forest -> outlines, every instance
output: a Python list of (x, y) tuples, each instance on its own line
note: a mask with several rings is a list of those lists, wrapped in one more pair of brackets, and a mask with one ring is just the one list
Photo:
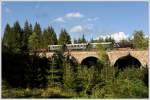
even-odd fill
[[(12, 27), (8, 23), (5, 28), (4, 33), (2, 40), (2, 93), (2, 98), (148, 98), (148, 67), (137, 66), (130, 64), (123, 68), (114, 67), (106, 63), (108, 59), (104, 47), (99, 47), (98, 49), (100, 53), (99, 59), (95, 65), (89, 66), (78, 64), (68, 58), (70, 57), (63, 55), (64, 50), (56, 51), (52, 57), (52, 58), (41, 57), (37, 56), (37, 50), (39, 49), (47, 48), (48, 45), (57, 44), (67, 44), (71, 43), (71, 37), (66, 29), (62, 29), (60, 33), (58, 38), (55, 31), (52, 26), (48, 26), (48, 27), (42, 30), (39, 23), (35, 23), (34, 28), (27, 20), (25, 23), (23, 29), (17, 20)], [(148, 49), (148, 38), (145, 38), (143, 31), (133, 31), (134, 39), (124, 40), (119, 43), (123, 46), (129, 44), (133, 44), (133, 48), (138, 49)], [(74, 43), (86, 43), (87, 41), (83, 34), (82, 37), (78, 39), (74, 39)], [(96, 40), (91, 39), (90, 43), (91, 42), (102, 42), (106, 41), (115, 42), (110, 38), (105, 40), (102, 39)], [(33, 55), (29, 54), (34, 51)]]

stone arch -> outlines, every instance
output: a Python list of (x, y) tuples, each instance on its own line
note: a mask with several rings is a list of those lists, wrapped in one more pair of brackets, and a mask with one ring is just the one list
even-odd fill
[(148, 51), (144, 52), (146, 51), (131, 51), (131, 53), (130, 51), (131, 55), (139, 60), (142, 66), (142, 67), (146, 67), (147, 64), (148, 66)]
[(94, 56), (86, 56), (88, 57), (84, 57), (81, 62), (81, 65), (86, 65), (88, 67), (95, 66), (98, 67), (96, 68), (101, 67), (102, 64), (100, 64), (100, 61), (98, 57)]
[(121, 57), (116, 60), (114, 64), (114, 67), (119, 67), (117, 68), (122, 69), (129, 66), (138, 68), (139, 67), (142, 65), (140, 61), (136, 58), (133, 56), (129, 54), (125, 56), (123, 56)]

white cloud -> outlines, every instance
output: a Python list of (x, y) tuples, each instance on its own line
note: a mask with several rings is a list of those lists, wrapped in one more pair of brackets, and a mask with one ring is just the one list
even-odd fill
[(99, 19), (98, 17), (93, 17), (95, 18), (88, 18), (87, 21), (95, 21)]
[(65, 22), (67, 20), (65, 19), (74, 18), (80, 18), (84, 16), (80, 13), (78, 12), (71, 12), (73, 13), (68, 13), (63, 16), (58, 17), (53, 20), (52, 22)]
[(85, 25), (77, 25), (73, 27), (69, 30), (69, 32), (80, 33), (84, 33), (82, 32), (86, 33), (90, 33), (93, 29), (93, 24), (89, 24)]
[(76, 32), (79, 33), (84, 31), (84, 28), (80, 25), (78, 25), (73, 27), (68, 31), (72, 32)]
[(80, 13), (78, 12), (71, 12), (73, 13), (69, 13), (64, 16), (67, 18), (80, 18), (84, 16)]
[(84, 16), (80, 13), (78, 12), (72, 12), (74, 13), (69, 13), (63, 16), (55, 18), (53, 21), (54, 22), (65, 22), (66, 19), (71, 18), (80, 18)]
[(57, 17), (57, 18), (53, 20), (56, 22), (65, 22), (64, 18), (62, 17)]

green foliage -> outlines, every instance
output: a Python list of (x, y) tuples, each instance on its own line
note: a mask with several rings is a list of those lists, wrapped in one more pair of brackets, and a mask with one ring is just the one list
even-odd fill
[[(49, 72), (53, 73), (53, 77), (50, 81), (48, 78), (50, 86), (45, 89), (39, 90), (33, 90), (35, 91), (29, 89), (25, 90), (19, 90), (11, 89), (9, 94), (7, 88), (8, 90), (9, 85), (3, 86), (3, 90), (2, 95), (4, 97), (27, 97), (54, 98), (68, 98), (72, 97), (83, 98), (147, 98), (148, 96), (148, 88), (146, 84), (144, 83), (146, 73), (145, 69), (140, 69), (127, 67), (127, 68), (123, 70), (119, 70), (114, 67), (110, 66), (104, 64), (102, 69), (98, 70), (93, 66), (89, 68), (85, 66), (78, 66), (78, 68), (76, 72), (73, 71), (72, 66), (70, 66), (69, 62), (65, 61), (62, 66), (63, 66), (64, 70), (63, 71), (63, 78), (59, 78), (57, 74), (55, 73), (60, 73), (60, 71), (62, 71), (60, 67), (55, 67), (55, 66), (61, 66), (56, 64), (60, 64), (60, 59), (57, 58), (58, 57), (58, 53), (56, 57), (56, 54), (55, 56), (57, 59), (55, 63), (54, 64), (55, 70), (49, 70)], [(36, 65), (36, 62), (43, 62), (41, 63), (48, 65), (45, 63), (49, 61), (44, 62), (36, 60), (33, 60), (32, 65), (33, 63), (33, 67), (27, 67), (27, 73), (24, 75), (32, 75), (31, 77), (27, 77), (24, 79), (31, 79), (27, 81), (27, 82), (36, 86), (38, 86), (34, 84), (37, 83), (41, 82), (46, 83), (45, 78), (43, 81), (40, 74), (44, 71), (40, 71), (39, 69), (40, 66), (44, 66), (37, 63)], [(63, 80), (63, 83), (56, 84), (58, 83), (58, 81), (54, 81), (55, 80), (53, 79)], [(52, 81), (56, 82), (53, 84), (51, 84)], [(41, 74), (45, 76), (47, 74)], [(52, 65), (49, 67), (52, 68)]]
[(106, 37), (105, 42), (110, 42), (114, 43), (116, 41), (110, 37)]
[(118, 70), (118, 69), (112, 66), (106, 65), (104, 65), (102, 70), (100, 71), (99, 78), (102, 80), (100, 81), (105, 81), (114, 80), (117, 74)]
[(11, 52), (7, 51), (3, 52), (2, 53), (2, 59), (3, 57), (2, 62), (3, 62), (2, 65), (2, 79), (8, 82), (8, 84), (11, 84), (9, 85), (15, 87), (19, 86), (23, 86), (24, 80), (20, 80), (23, 79), (24, 79), (24, 72), (25, 66), (27, 66), (26, 62), (25, 61), (26, 57), (24, 54), (24, 56), (19, 54), (15, 54)]
[(32, 56), (21, 54), (16, 54), (10, 53), (9, 51), (7, 52), (2, 53), (2, 58), (3, 56), (2, 63), (2, 79), (8, 82), (8, 84), (12, 87), (31, 87), (29, 88), (38, 87), (43, 87), (47, 86), (47, 77), (48, 73), (47, 72), (49, 65), (49, 60), (48, 62), (47, 58), (40, 58), (36, 56)]
[(48, 80), (49, 80), (49, 84), (53, 85), (54, 84), (61, 84), (62, 83), (63, 71), (63, 57), (61, 53), (59, 52), (55, 52), (52, 57), (50, 66)]
[(133, 35), (134, 35), (134, 37), (132, 41), (133, 41), (133, 44), (134, 48), (142, 49), (143, 48), (148, 48), (148, 44), (147, 46), (148, 42), (147, 44), (148, 41), (144, 38), (144, 34), (143, 31), (135, 31)]
[(48, 33), (52, 34), (51, 35), (50, 34), (51, 38), (50, 44), (55, 45), (57, 44), (57, 36), (53, 28), (52, 27), (47, 29)]
[(71, 42), (71, 37), (70, 36), (65, 29), (62, 29), (60, 34), (59, 37), (59, 41), (58, 39), (59, 44), (63, 45), (64, 44), (70, 44)]
[(137, 68), (131, 67), (132, 68), (128, 67), (123, 70), (124, 71), (118, 70), (120, 71), (118, 75), (118, 78), (121, 79), (135, 80), (138, 79), (142, 80), (144, 73), (144, 69)]
[(131, 80), (125, 79), (127, 80), (121, 79), (117, 80), (117, 79), (114, 81), (107, 81), (104, 86), (102, 86), (100, 85), (93, 89), (93, 92), (92, 97), (97, 98), (147, 98), (148, 96), (148, 88), (144, 86), (143, 82), (140, 80)]
[(22, 38), (23, 38), (22, 43), (22, 50), (24, 51), (28, 51), (29, 47), (28, 49), (28, 39), (29, 37), (32, 33), (32, 25), (30, 23), (30, 26), (27, 20), (24, 25), (24, 28)]
[(76, 39), (74, 39), (74, 44), (77, 44), (78, 42), (78, 40)]
[(148, 87), (144, 84), (143, 79), (144, 71), (143, 69), (131, 68), (127, 68), (122, 71), (123, 70), (119, 70), (113, 69), (113, 72), (111, 68), (103, 70), (101, 72), (101, 77), (103, 81), (104, 82), (99, 83), (92, 89), (92, 93), (91, 97), (94, 98), (147, 98), (148, 96)]
[(75, 78), (74, 73), (72, 66), (69, 65), (71, 64), (64, 63), (64, 66), (63, 71), (64, 69), (63, 74), (63, 83), (65, 88), (68, 89), (72, 89), (72, 85), (74, 81), (74, 76)]
[(12, 30), (9, 24), (7, 24), (4, 31), (4, 37), (3, 35), (2, 45), (8, 47), (6, 48), (10, 48), (11, 44), (12, 35), (11, 32)]
[(149, 45), (149, 37), (145, 37), (144, 44), (143, 45), (144, 49), (148, 49)]
[(104, 45), (97, 45), (98, 51), (99, 59), (102, 63), (106, 62), (107, 59), (107, 55), (104, 47), (102, 46)]
[(19, 53), (17, 52), (21, 52), (21, 47), (22, 33), (23, 33), (18, 21), (15, 23), (14, 22), (13, 30), (12, 35), (13, 33), (12, 38), (12, 44), (11, 48), (14, 52)]
[(72, 85), (74, 85), (72, 87), (74, 91), (76, 91), (79, 97), (87, 97), (88, 95), (89, 94), (90, 94), (91, 87), (93, 84), (95, 71), (94, 67), (88, 68), (85, 66), (78, 66), (78, 70), (76, 76), (76, 77)]
[(2, 91), (2, 98), (41, 98), (41, 95), (44, 91), (44, 89), (37, 89), (39, 88), (30, 89), (26, 88), (28, 89), (18, 88), (8, 88), (10, 89), (6, 89)]
[(4, 46), (11, 50), (12, 52), (16, 53), (20, 53), (21, 51), (22, 43), (21, 45), (22, 35), (23, 32), (20, 26), (18, 21), (16, 21), (13, 26), (12, 29), (9, 25), (8, 23), (5, 28), (4, 33), (3, 42), (2, 40), (3, 46)]
[(56, 45), (57, 43), (57, 37), (55, 32), (53, 28), (51, 27), (49, 27), (43, 31), (43, 38), (42, 43), (43, 41), (43, 47), (46, 48), (47, 48), (48, 45)]
[[(148, 68), (139, 68), (127, 67), (120, 71), (117, 67), (109, 66), (108, 63), (108, 59), (106, 55), (105, 49), (102, 45), (98, 45), (99, 55), (99, 61), (94, 65), (89, 67), (81, 65), (74, 65), (70, 58), (70, 55), (66, 56), (63, 55), (65, 48), (65, 44), (71, 43), (71, 39), (69, 35), (66, 30), (62, 30), (59, 39), (59, 44), (63, 44), (64, 50), (59, 52), (55, 52), (52, 58), (48, 60), (47, 58), (41, 58), (37, 56), (33, 55), (32, 56), (23, 52), (29, 48), (30, 50), (35, 51), (41, 47), (45, 47), (49, 44), (57, 44), (57, 36), (52, 27), (48, 27), (45, 31), (41, 40), (42, 32), (40, 26), (37, 22), (34, 27), (34, 32), (32, 32), (32, 25), (26, 21), (25, 25), (23, 30), (17, 21), (12, 28), (7, 24), (6, 26), (2, 43), (2, 75), (2, 98), (26, 98), (24, 97), (32, 98), (72, 98), (70, 97), (79, 98), (148, 98)], [(144, 37), (143, 32), (139, 31), (135, 33), (133, 41), (135, 47), (138, 48), (142, 47), (143, 48), (147, 47), (148, 43), (148, 37), (145, 41)], [(80, 39), (80, 43), (85, 43), (86, 41), (83, 34), (82, 39)], [(106, 41), (112, 41), (114, 40), (108, 39)], [(122, 41), (124, 45), (127, 41)]]
[(38, 34), (37, 35), (38, 45), (39, 43), (38, 48), (40, 48), (42, 47), (42, 33), (41, 29), (40, 24), (39, 25), (36, 21), (33, 32), (34, 33)]
[(31, 88), (34, 87), (40, 87), (42, 88), (47, 86), (48, 84), (48, 77), (47, 79), (49, 66), (50, 65), (48, 59), (46, 58), (39, 58), (35, 56), (31, 56), (30, 59), (30, 61), (31, 65), (26, 67), (25, 70), (25, 82), (27, 82), (27, 87)]
[(107, 37), (104, 39), (100, 37), (98, 40), (93, 40), (93, 37), (90, 42), (92, 43), (97, 42), (99, 43), (104, 42), (112, 42), (114, 45), (115, 41), (115, 40), (110, 37)]
[(10, 24), (7, 24), (5, 30), (3, 40), (3, 46), (4, 46), (10, 50), (11, 51), (15, 53), (27, 52), (28, 46), (28, 38), (32, 33), (32, 27), (31, 23), (30, 26), (26, 20), (25, 24), (24, 29), (21, 28), (18, 21), (16, 21), (13, 26), (12, 28), (8, 25)]
[(73, 91), (67, 91), (62, 88), (58, 86), (54, 86), (56, 87), (49, 87), (46, 89), (44, 91), (41, 95), (41, 97), (48, 98), (70, 98), (76, 95)]
[(76, 43), (86, 43), (87, 42), (84, 35), (83, 33), (82, 38), (78, 38), (80, 39), (73, 41)]
[(33, 31), (32, 35), (29, 36), (28, 43), (29, 43), (28, 46), (30, 50), (35, 51), (38, 49), (39, 45), (38, 35), (34, 32)]

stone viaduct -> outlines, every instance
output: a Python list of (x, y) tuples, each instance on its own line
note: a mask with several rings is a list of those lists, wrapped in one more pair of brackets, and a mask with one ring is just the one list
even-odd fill
[[(144, 66), (148, 65), (148, 50), (113, 50), (111, 51), (106, 51), (107, 55), (108, 55), (108, 59), (110, 64), (111, 65), (113, 66), (116, 62), (117, 60), (123, 57), (125, 57), (129, 55), (136, 59), (140, 62), (142, 66)], [(76, 59), (76, 60), (79, 64), (85, 59), (89, 57), (94, 57), (98, 59), (99, 59), (99, 53), (101, 52), (95, 51), (73, 51), (69, 52), (70, 55)], [(47, 58), (52, 56), (53, 54), (53, 52), (49, 52), (45, 54), (47, 55), (46, 56)], [(66, 54), (68, 53), (66, 52), (65, 52)]]

